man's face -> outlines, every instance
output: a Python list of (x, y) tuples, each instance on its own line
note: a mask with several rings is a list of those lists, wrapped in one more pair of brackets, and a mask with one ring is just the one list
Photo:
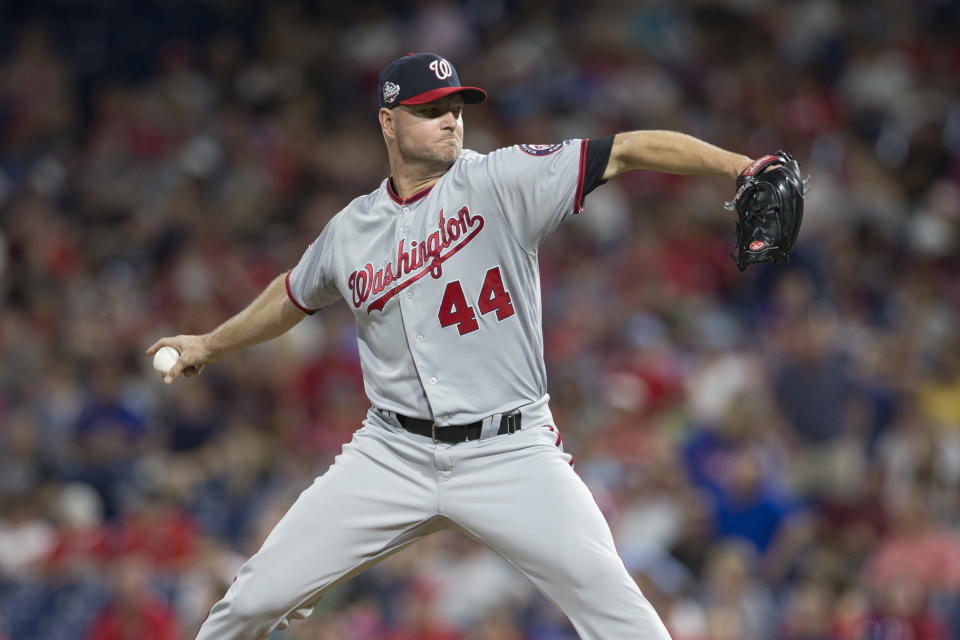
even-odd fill
[(393, 109), (393, 116), (396, 139), (401, 156), (405, 162), (427, 165), (432, 168), (444, 171), (450, 167), (459, 156), (462, 149), (463, 128), (462, 113), (464, 101), (460, 95), (454, 94), (420, 105), (401, 105)]

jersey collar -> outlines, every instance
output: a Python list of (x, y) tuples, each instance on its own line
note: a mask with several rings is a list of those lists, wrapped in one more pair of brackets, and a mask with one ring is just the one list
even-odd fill
[(393, 177), (387, 179), (386, 190), (392, 200), (399, 205), (406, 205), (420, 200), (426, 196), (432, 189), (436, 185), (432, 185), (414, 194), (405, 200), (400, 197), (394, 188), (392, 178)]

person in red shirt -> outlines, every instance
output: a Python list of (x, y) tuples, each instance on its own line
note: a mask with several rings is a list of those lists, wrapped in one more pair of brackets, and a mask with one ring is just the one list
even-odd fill
[(426, 580), (413, 579), (408, 585), (398, 601), (398, 614), (395, 626), (388, 635), (389, 640), (462, 640), (463, 636), (448, 623), (441, 618), (436, 608), (435, 585)]
[(119, 558), (113, 567), (112, 580), (113, 598), (97, 614), (84, 640), (177, 640), (178, 632), (174, 610), (150, 586), (149, 566), (143, 558), (136, 556), (127, 556)]
[(873, 640), (898, 640), (908, 638), (912, 640), (948, 640), (952, 637), (949, 632), (944, 620), (940, 619), (928, 606), (926, 591), (920, 583), (906, 577), (879, 585), (874, 596), (874, 607), (858, 627), (856, 638), (869, 638)]

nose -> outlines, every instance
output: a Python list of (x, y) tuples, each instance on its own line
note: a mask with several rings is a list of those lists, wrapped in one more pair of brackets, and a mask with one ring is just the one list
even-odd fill
[(457, 119), (452, 109), (451, 109), (444, 112), (441, 119), (441, 123), (443, 128), (452, 130), (456, 128), (457, 123)]

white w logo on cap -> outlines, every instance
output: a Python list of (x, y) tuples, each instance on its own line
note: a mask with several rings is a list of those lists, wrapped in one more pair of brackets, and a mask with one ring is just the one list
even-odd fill
[(434, 60), (429, 64), (429, 68), (433, 71), (438, 79), (443, 80), (451, 76), (453, 72), (452, 67), (449, 62), (441, 58), (440, 59)]

